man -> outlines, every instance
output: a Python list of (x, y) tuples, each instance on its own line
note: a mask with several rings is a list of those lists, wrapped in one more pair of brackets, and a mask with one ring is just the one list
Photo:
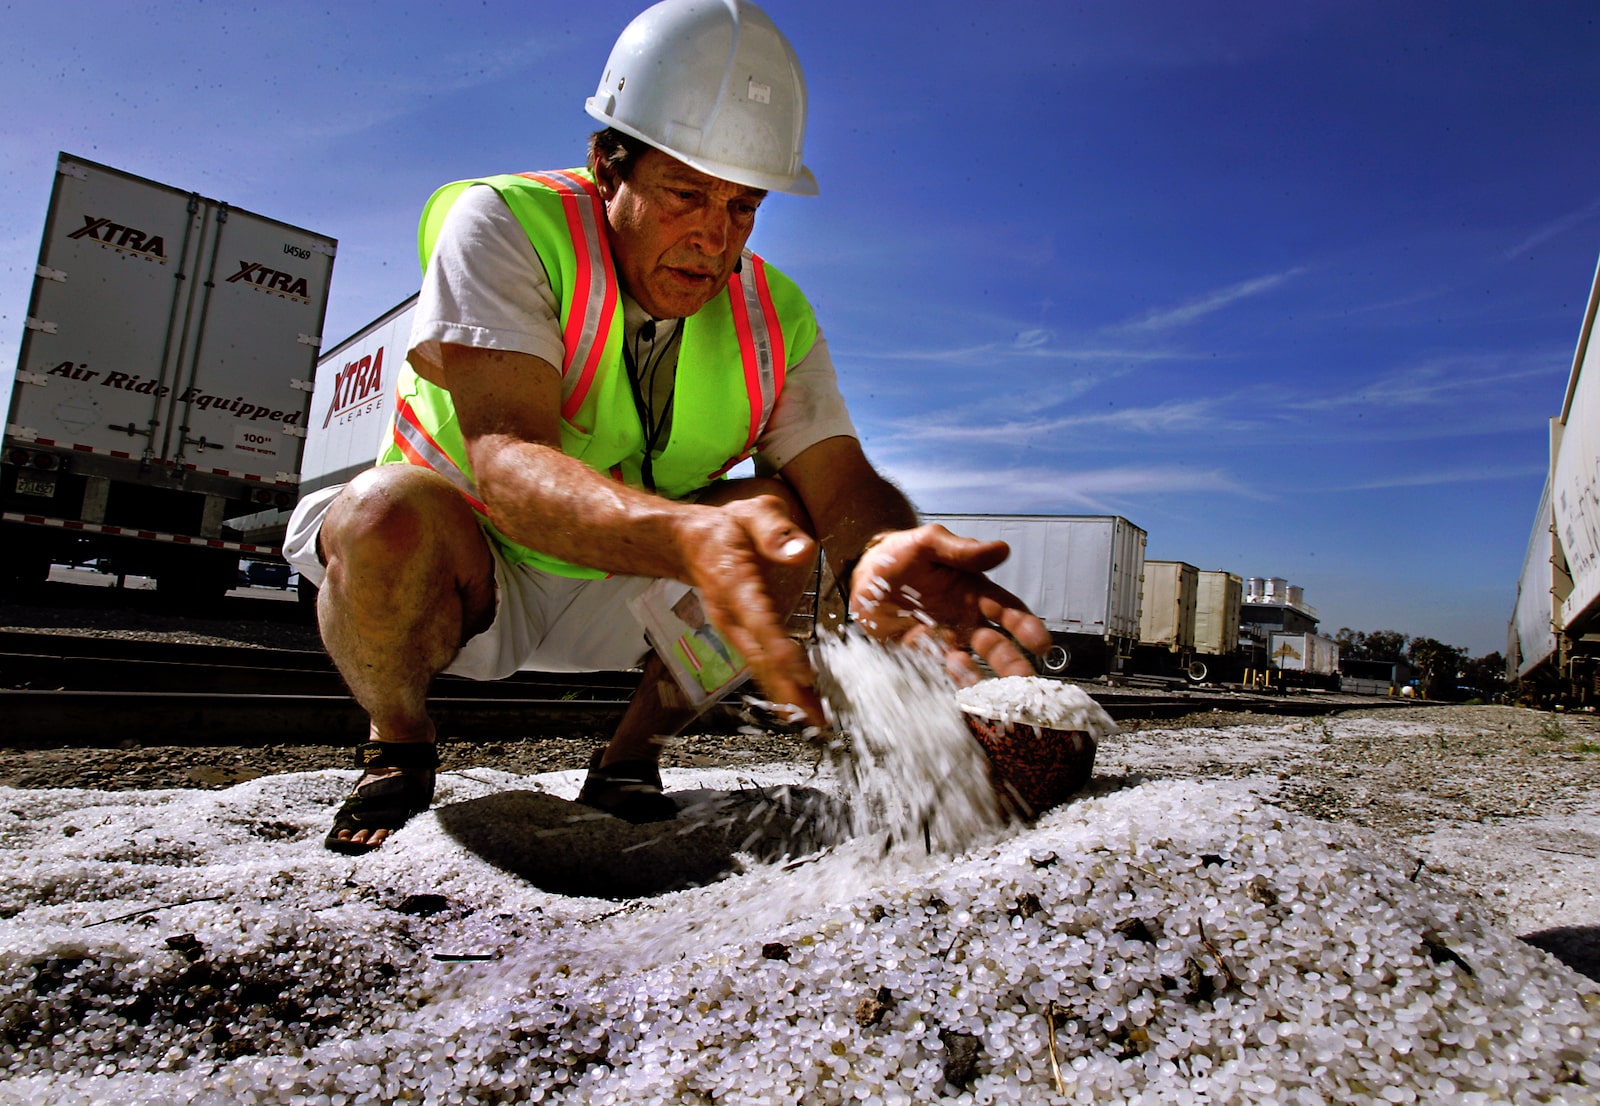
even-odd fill
[[(440, 670), (491, 680), (519, 670), (644, 669), (641, 683), (608, 746), (596, 753), (579, 800), (636, 823), (671, 818), (677, 808), (660, 790), (658, 746), (695, 717), (626, 607), (652, 578), (672, 578), (697, 588), (707, 616), (745, 657), (765, 695), (819, 724), (823, 715), (806, 655), (784, 630), (820, 545), (849, 588), (852, 615), (882, 640), (937, 634), (953, 668), (975, 674), (974, 652), (1002, 675), (1033, 671), (1020, 648), (1044, 649), (1049, 634), (1018, 600), (981, 575), (1006, 557), (1004, 543), (961, 540), (940, 527), (919, 527), (912, 505), (866, 461), (838, 392), (826, 347), (799, 288), (744, 247), (768, 190), (815, 194), (815, 180), (801, 162), (806, 87), (791, 47), (761, 10), (743, 0), (665, 0), (636, 17), (616, 43), (588, 112), (606, 126), (591, 139), (589, 167), (446, 185), (425, 208), (420, 237), (425, 271), (407, 368), (399, 381), (394, 437), (375, 468), (297, 508), (285, 553), (319, 587), (318, 618), (330, 654), (371, 720), (371, 740), (357, 751), (364, 771), (325, 842), (334, 851), (366, 852), (431, 803), (437, 758), (424, 695)], [(726, 480), (724, 472), (754, 455), (757, 476)]]

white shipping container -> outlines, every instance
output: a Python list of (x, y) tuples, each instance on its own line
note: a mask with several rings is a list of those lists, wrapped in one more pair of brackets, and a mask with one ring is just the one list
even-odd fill
[(297, 492), (310, 396), (336, 245), (329, 237), (63, 153), (58, 160), (5, 428), (6, 569), (37, 575), (53, 556), (99, 542), (138, 571), (199, 592), (234, 578), (238, 553), (256, 551), (235, 541), (228, 521), (292, 503)]
[(1222, 570), (1199, 571), (1197, 583), (1194, 648), (1197, 653), (1212, 656), (1229, 656), (1238, 650), (1243, 581), (1238, 575)]
[(1600, 344), (1591, 341), (1600, 295), (1600, 269), (1596, 272), (1569, 378), (1561, 414), (1552, 432), (1553, 462), (1548, 489), (1555, 527), (1571, 582), (1555, 614), (1557, 626), (1575, 638), (1582, 636), (1600, 613)]
[(73, 450), (286, 485), (297, 483), (308, 404), (335, 250), (334, 239), (64, 154), (58, 167), (7, 423), (7, 437), (66, 446)]
[(1184, 562), (1160, 560), (1145, 560), (1142, 603), (1140, 644), (1161, 647), (1173, 652), (1190, 652), (1195, 647), (1198, 582), (1199, 569)]
[(1520, 575), (1508, 642), (1507, 673), (1520, 679), (1552, 659), (1557, 653), (1555, 583), (1557, 575), (1556, 562), (1563, 558), (1554, 534), (1550, 483), (1547, 481), (1536, 516)]
[[(1121, 516), (927, 514), (924, 521), (940, 523), (955, 533), (986, 540), (999, 539), (1010, 543), (1011, 557), (988, 575), (1016, 595), (1044, 621), (1064, 650), (1088, 657), (1097, 669), (1108, 671), (1139, 642), (1140, 600), (1147, 533)], [(1046, 667), (1064, 671), (1065, 661)]]
[(1339, 671), (1339, 644), (1334, 640), (1319, 634), (1272, 632), (1269, 641), (1269, 661), (1281, 671), (1297, 671), (1319, 676), (1332, 676)]
[(312, 415), (302, 469), (301, 494), (346, 481), (373, 464), (391, 430), (395, 380), (407, 354), (417, 295), (412, 296), (324, 354), (318, 363), (316, 389), (312, 399)]

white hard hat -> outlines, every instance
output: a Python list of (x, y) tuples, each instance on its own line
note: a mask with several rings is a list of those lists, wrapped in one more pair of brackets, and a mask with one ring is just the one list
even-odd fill
[(806, 86), (799, 62), (788, 41), (762, 10), (746, 0), (664, 0), (641, 13), (625, 29), (612, 49), (596, 93), (586, 101), (586, 111), (598, 121), (632, 136), (709, 175), (750, 187), (803, 195), (817, 194), (816, 177), (801, 163), (806, 113)]

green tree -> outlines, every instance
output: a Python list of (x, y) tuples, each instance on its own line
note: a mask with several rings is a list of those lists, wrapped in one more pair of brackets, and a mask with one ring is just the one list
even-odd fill
[(1500, 652), (1496, 651), (1481, 657), (1467, 660), (1463, 666), (1462, 683), (1476, 690), (1482, 698), (1491, 699), (1500, 696), (1505, 691), (1505, 659)]
[(1370, 632), (1356, 631), (1346, 627), (1341, 629), (1334, 635), (1341, 648), (1340, 657), (1353, 660), (1394, 661), (1405, 658), (1408, 639), (1406, 635), (1395, 631), (1380, 631)]
[(1428, 698), (1452, 698), (1467, 659), (1465, 650), (1425, 637), (1412, 639), (1407, 648), (1407, 658), (1418, 671)]

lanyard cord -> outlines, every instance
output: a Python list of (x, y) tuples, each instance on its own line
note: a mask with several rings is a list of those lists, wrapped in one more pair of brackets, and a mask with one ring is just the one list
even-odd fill
[[(675, 375), (660, 413), (653, 412), (656, 378), (663, 362), (675, 348), (681, 334), (684, 321), (680, 320), (665, 344), (658, 350), (654, 343), (655, 319), (650, 319), (640, 327), (632, 346), (624, 343), (624, 361), (645, 444), (641, 468), (641, 476), (646, 490), (652, 493), (656, 491), (653, 472), (653, 456), (662, 433), (669, 422), (675, 397), (676, 381)], [(642, 371), (639, 364), (638, 347), (643, 340), (651, 343), (650, 353)]]

